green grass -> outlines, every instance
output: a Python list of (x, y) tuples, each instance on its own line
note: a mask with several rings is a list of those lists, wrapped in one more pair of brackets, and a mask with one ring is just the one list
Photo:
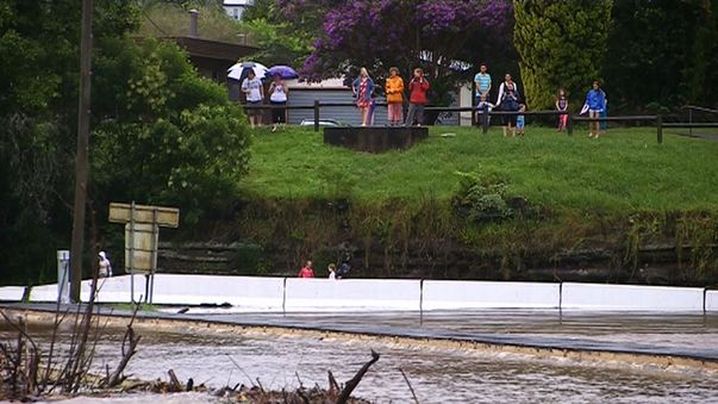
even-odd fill
[[(613, 129), (599, 140), (588, 139), (585, 130), (578, 129), (573, 137), (558, 134), (549, 128), (530, 127), (526, 138), (503, 138), (499, 129), (492, 129), (487, 136), (472, 128), (454, 127), (432, 127), (429, 139), (409, 150), (375, 155), (324, 145), (321, 133), (316, 133), (309, 128), (292, 127), (274, 134), (265, 129), (257, 130), (252, 149), (250, 172), (241, 184), (243, 191), (254, 197), (290, 199), (314, 199), (347, 196), (362, 203), (378, 203), (395, 198), (411, 204), (429, 196), (446, 201), (458, 189), (457, 171), (467, 172), (489, 170), (501, 173), (508, 178), (511, 193), (526, 197), (533, 203), (558, 209), (616, 212), (655, 210), (663, 211), (684, 210), (716, 210), (718, 206), (718, 143), (666, 134), (664, 144), (657, 144), (655, 129)], [(441, 133), (456, 133), (455, 137), (442, 138)]]

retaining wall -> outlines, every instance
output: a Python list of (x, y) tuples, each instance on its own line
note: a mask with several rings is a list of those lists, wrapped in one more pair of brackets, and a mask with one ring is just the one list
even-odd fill
[(4, 287), (0, 287), (0, 301), (11, 301), (9, 302), (21, 301), (23, 297), (25, 291), (25, 287), (19, 286), (8, 286)]
[(714, 311), (718, 312), (718, 290), (708, 290), (706, 291), (705, 300), (705, 311)]
[[(219, 305), (227, 303), (244, 311), (348, 311), (449, 310), (493, 308), (590, 310), (605, 311), (718, 311), (718, 291), (699, 288), (573, 283), (543, 283), (476, 281), (433, 281), (386, 279), (350, 279), (342, 280), (167, 274), (156, 274), (154, 282), (153, 303), (168, 305)], [(102, 303), (130, 303), (130, 275), (101, 279), (97, 300)], [(32, 287), (29, 296), (31, 302), (55, 302), (57, 298), (57, 284)], [(21, 301), (25, 287), (2, 287), (0, 291), (0, 301)], [(135, 275), (134, 280), (134, 300), (138, 301), (145, 292), (145, 276)], [(91, 280), (85, 280), (81, 286), (81, 296), (84, 301), (89, 300)]]
[(559, 308), (560, 302), (560, 283), (501, 282), (479, 281), (424, 281), (423, 286), (422, 310), (463, 309), (490, 308), (540, 308), (544, 309)]
[(619, 311), (625, 310), (640, 311), (644, 310), (673, 311), (703, 311), (704, 300), (704, 289), (700, 288), (669, 287), (653, 286), (623, 285), (568, 283), (562, 283), (561, 309), (573, 309)]
[(350, 279), (342, 280), (286, 278), (285, 311), (324, 311), (369, 310), (409, 310), (416, 311), (420, 310), (421, 292), (421, 280), (404, 280), (386, 279), (382, 280), (370, 279)]

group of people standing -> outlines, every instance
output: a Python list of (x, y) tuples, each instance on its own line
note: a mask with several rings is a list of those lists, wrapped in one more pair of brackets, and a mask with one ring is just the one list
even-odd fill
[[(265, 99), (264, 85), (252, 69), (249, 69), (246, 79), (242, 81), (241, 90), (245, 95), (247, 103), (250, 107), (247, 112), (251, 127), (261, 126), (262, 120), (262, 108), (251, 108), (251, 106), (258, 107), (264, 103)], [(272, 80), (268, 90), (269, 98), (269, 103), (274, 107), (271, 109), (272, 115), (272, 132), (276, 131), (279, 126), (286, 123), (286, 107), (289, 90), (280, 75), (275, 75)]]
[[(387, 102), (387, 115), (389, 126), (411, 126), (416, 125), (421, 126), (424, 122), (424, 108), (428, 101), (428, 92), (430, 88), (430, 84), (421, 68), (414, 68), (413, 76), (408, 85), (409, 95), (409, 105), (405, 121), (403, 113), (405, 85), (397, 67), (390, 67), (389, 76), (386, 80), (384, 88)], [(375, 84), (369, 75), (367, 69), (362, 66), (359, 76), (352, 82), (352, 90), (356, 100), (356, 104), (362, 115), (362, 126), (369, 126), (373, 124), (373, 117), (375, 106), (373, 95)]]
[[(513, 80), (511, 75), (507, 73), (499, 87), (496, 103), (492, 104), (489, 100), (489, 93), (492, 87), (492, 81), (486, 64), (481, 64), (479, 73), (475, 75), (474, 79), (476, 90), (476, 109), (481, 113), (487, 113), (494, 109), (509, 112), (524, 112), (527, 108), (521, 97), (517, 84)], [(588, 113), (590, 118), (596, 119), (606, 116), (607, 108), (607, 98), (605, 93), (601, 88), (600, 81), (595, 80), (591, 89), (587, 92), (585, 102), (580, 114)], [(521, 114), (512, 114), (503, 116), (503, 130), (504, 136), (525, 135), (525, 116)], [(557, 93), (555, 100), (555, 107), (557, 111), (565, 113), (559, 115), (557, 131), (561, 132), (567, 129), (569, 104), (566, 91), (561, 88)], [(591, 121), (589, 125), (589, 138), (597, 138), (606, 130), (606, 122)]]
[[(348, 259), (343, 259), (338, 269), (335, 263), (329, 264), (327, 268), (328, 275), (328, 279), (339, 279), (346, 278), (351, 270), (351, 266)], [(298, 278), (316, 278), (313, 266), (313, 262), (310, 260), (305, 262), (305, 264), (300, 270), (298, 274)]]

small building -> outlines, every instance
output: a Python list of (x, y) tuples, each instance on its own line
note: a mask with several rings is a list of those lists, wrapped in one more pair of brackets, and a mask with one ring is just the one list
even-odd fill
[(227, 70), (239, 60), (242, 60), (248, 56), (258, 51), (255, 47), (188, 36), (178, 36), (169, 38), (174, 41), (188, 53), (191, 62), (203, 76), (214, 80), (221, 83), (227, 83)]
[(254, 0), (223, 0), (223, 6), (228, 16), (236, 20), (241, 20), (243, 12), (249, 7), (254, 6)]

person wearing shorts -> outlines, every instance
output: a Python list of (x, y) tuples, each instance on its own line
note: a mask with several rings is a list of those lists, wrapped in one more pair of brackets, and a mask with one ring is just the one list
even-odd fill
[[(595, 80), (592, 85), (592, 89), (587, 92), (585, 104), (584, 108), (588, 108), (589, 118), (598, 119), (606, 106), (606, 96), (602, 89), (599, 81)], [(600, 132), (600, 123), (597, 121), (589, 121), (589, 138), (599, 138)]]
[[(242, 90), (245, 94), (247, 104), (251, 106), (257, 106), (261, 105), (264, 98), (263, 86), (261, 80), (256, 77), (256, 75), (251, 68), (242, 84)], [(250, 108), (247, 112), (250, 122), (251, 127), (253, 128), (261, 125), (261, 109)]]
[(272, 107), (272, 132), (276, 131), (279, 125), (282, 125), (286, 123), (286, 106), (288, 98), (288, 89), (285, 84), (280, 75), (275, 75), (269, 89), (270, 97), (270, 105), (274, 106)]

